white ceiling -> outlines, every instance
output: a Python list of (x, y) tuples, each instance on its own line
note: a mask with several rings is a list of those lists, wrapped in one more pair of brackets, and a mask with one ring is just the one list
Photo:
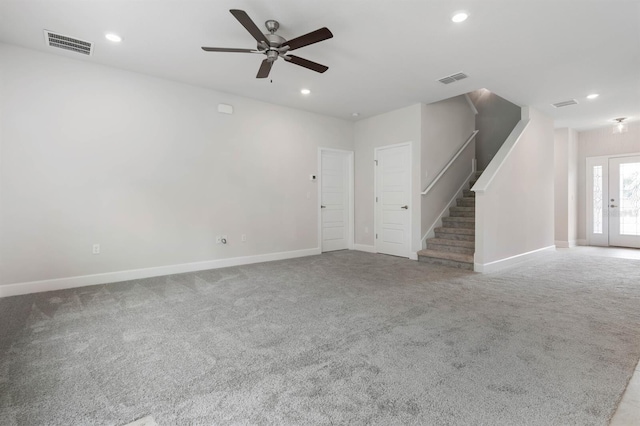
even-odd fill
[[(0, 5), (0, 41), (50, 53), (152, 75), (300, 109), (352, 120), (352, 112), (360, 113), (359, 119), (420, 102), (429, 103), (484, 87), (519, 105), (531, 105), (555, 118), (556, 127), (571, 127), (581, 130), (607, 125), (615, 117), (626, 116), (640, 120), (640, 0), (269, 0), (162, 1), (150, 0), (77, 0), (15, 1), (1, 0)], [(325, 26), (335, 34), (332, 39), (297, 50), (294, 54), (331, 67), (324, 75), (278, 60), (271, 71), (271, 81), (254, 78), (263, 56), (247, 54), (202, 52), (200, 46), (255, 48), (255, 40), (227, 10), (244, 9), (262, 30), (265, 19), (280, 21), (279, 35), (290, 39)], [(90, 58), (45, 46), (43, 29), (95, 42), (95, 53)], [(461, 71), (471, 76), (467, 79), (447, 86), (435, 80)], [(465, 23), (455, 25), (449, 18), (461, 8), (471, 15)], [(573, 98), (580, 104), (556, 110), (549, 104)], [(125, 38), (119, 45), (108, 42), (103, 35), (111, 30)], [(298, 91), (305, 86), (313, 92), (305, 98)], [(600, 93), (597, 100), (586, 100), (587, 93)]]

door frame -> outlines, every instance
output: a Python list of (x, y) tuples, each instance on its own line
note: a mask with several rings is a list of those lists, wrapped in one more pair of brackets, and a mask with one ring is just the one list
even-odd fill
[(318, 171), (317, 178), (317, 204), (316, 208), (317, 214), (317, 222), (318, 250), (322, 254), (322, 214), (321, 210), (322, 196), (322, 152), (325, 151), (346, 154), (347, 158), (348, 190), (348, 215), (347, 248), (353, 251), (355, 230), (354, 207), (354, 152), (352, 151), (332, 148), (318, 147), (317, 169)]
[(407, 212), (409, 217), (409, 227), (408, 232), (409, 238), (407, 254), (407, 258), (411, 259), (412, 254), (413, 234), (412, 236), (413, 226), (412, 220), (413, 208), (413, 142), (411, 141), (387, 145), (374, 148), (374, 189), (373, 200), (374, 222), (374, 249), (377, 254), (378, 252), (378, 239), (376, 236), (379, 231), (378, 226), (378, 217), (376, 197), (378, 196), (378, 174), (377, 163), (378, 153), (380, 150), (405, 146), (409, 146), (409, 208)]
[(606, 166), (603, 170), (603, 177), (606, 169), (607, 187), (602, 189), (607, 193), (606, 201), (605, 205), (609, 205), (608, 183), (609, 173), (609, 160), (615, 158), (622, 158), (627, 157), (640, 156), (639, 152), (634, 153), (628, 153), (586, 157), (585, 166), (585, 204), (586, 210), (585, 231), (586, 241), (588, 246), (599, 246), (610, 247), (609, 241), (609, 226), (608, 213), (606, 219), (603, 223), (603, 231), (606, 224), (606, 244), (604, 244), (604, 237), (600, 239), (594, 238), (591, 231), (593, 227), (593, 198), (591, 193), (593, 188), (592, 175), (592, 168), (595, 163), (600, 163), (605, 162)]

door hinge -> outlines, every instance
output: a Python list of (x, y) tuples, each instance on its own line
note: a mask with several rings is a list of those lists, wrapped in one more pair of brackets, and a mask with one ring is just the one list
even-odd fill
[(378, 239), (378, 235), (376, 232), (375, 238)]
[(376, 167), (378, 164), (378, 160), (376, 160), (378, 159), (374, 160)]
[(378, 202), (378, 197), (375, 197), (375, 201)]

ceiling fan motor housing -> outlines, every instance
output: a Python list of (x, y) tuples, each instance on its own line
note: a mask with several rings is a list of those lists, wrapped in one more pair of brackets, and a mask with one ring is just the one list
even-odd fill
[[(278, 35), (274, 34), (265, 34), (265, 36), (269, 43), (269, 47), (274, 48), (278, 48), (287, 41), (286, 40), (286, 39)], [(258, 44), (258, 49), (261, 50), (266, 50), (264, 45)]]

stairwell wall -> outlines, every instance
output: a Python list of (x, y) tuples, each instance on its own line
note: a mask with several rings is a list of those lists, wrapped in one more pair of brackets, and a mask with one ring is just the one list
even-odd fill
[(476, 117), (475, 129), (479, 131), (475, 141), (477, 165), (478, 170), (484, 170), (493, 158), (520, 119), (521, 117), (521, 108), (513, 103), (486, 89), (480, 89), (467, 94), (477, 109), (478, 113)]
[[(421, 106), (421, 137), (420, 192), (428, 186), (466, 141), (475, 129), (475, 113), (470, 107), (465, 97), (461, 95), (456, 97)], [(451, 166), (429, 193), (421, 197), (421, 229), (422, 241), (435, 222), (439, 220), (441, 212), (447, 208), (452, 197), (467, 180), (472, 171), (472, 162), (475, 157), (475, 144), (472, 142)]]
[(542, 250), (554, 249), (554, 137), (553, 120), (535, 109), (527, 107), (522, 110), (522, 119), (473, 188), (476, 193), (476, 238), (475, 271), (488, 272), (502, 268), (526, 259)]

